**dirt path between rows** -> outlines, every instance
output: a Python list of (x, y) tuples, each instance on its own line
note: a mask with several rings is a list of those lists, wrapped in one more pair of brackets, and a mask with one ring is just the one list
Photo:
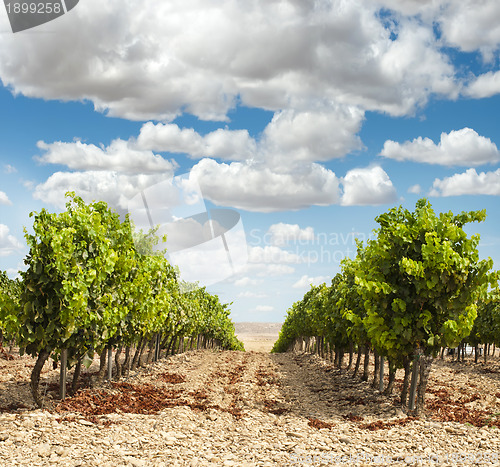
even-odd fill
[[(328, 363), (306, 354), (270, 354), (254, 352), (193, 351), (161, 360), (118, 382), (108, 383), (101, 389), (84, 389), (60, 405), (56, 400), (45, 410), (34, 410), (28, 391), (29, 374), (33, 361), (26, 357), (0, 361), (0, 465), (53, 466), (212, 466), (364, 465), (500, 465), (500, 432), (497, 426), (473, 427), (480, 416), (492, 422), (500, 411), (500, 366), (498, 362), (485, 365), (458, 367), (449, 362), (437, 362), (431, 375), (429, 402), (431, 409), (426, 418), (410, 420), (399, 410), (396, 397), (384, 397), (367, 383), (338, 372)], [(46, 387), (49, 394), (57, 380), (57, 371), (46, 368), (42, 376), (42, 387)], [(469, 423), (453, 422), (459, 415)]]

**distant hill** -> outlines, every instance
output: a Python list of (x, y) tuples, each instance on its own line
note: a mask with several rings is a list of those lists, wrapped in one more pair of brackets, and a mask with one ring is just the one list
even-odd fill
[(283, 323), (257, 322), (238, 322), (234, 323), (236, 336), (243, 342), (246, 351), (270, 352), (274, 343), (278, 338)]
[(239, 335), (243, 334), (260, 335), (268, 335), (270, 334), (278, 336), (282, 326), (282, 323), (251, 322), (234, 322), (235, 328), (235, 334)]

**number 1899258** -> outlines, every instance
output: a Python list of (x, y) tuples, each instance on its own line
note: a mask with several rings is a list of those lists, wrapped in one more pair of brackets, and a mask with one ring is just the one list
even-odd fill
[(47, 3), (37, 2), (12, 2), (6, 3), (6, 7), (8, 14), (14, 13), (15, 14), (56, 14), (63, 13), (63, 9), (60, 2)]

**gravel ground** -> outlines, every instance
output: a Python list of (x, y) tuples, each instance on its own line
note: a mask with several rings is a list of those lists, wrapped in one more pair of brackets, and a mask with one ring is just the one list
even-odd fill
[(496, 360), (488, 364), (456, 363), (437, 360), (430, 376), (427, 415), (416, 420), (406, 417), (398, 407), (396, 395), (387, 398), (368, 384), (332, 368), (330, 364), (313, 356), (302, 354), (269, 354), (256, 352), (193, 351), (163, 359), (132, 374), (129, 378), (94, 389), (83, 389), (75, 396), (59, 404), (53, 391), (59, 374), (47, 364), (42, 375), (42, 390), (46, 390), (47, 404), (45, 410), (33, 409), (28, 383), (33, 359), (15, 356), (13, 360), (0, 360), (0, 465), (53, 466), (212, 466), (363, 465), (500, 465), (500, 432), (497, 426), (473, 426), (486, 423), (495, 424), (500, 413), (500, 363)]

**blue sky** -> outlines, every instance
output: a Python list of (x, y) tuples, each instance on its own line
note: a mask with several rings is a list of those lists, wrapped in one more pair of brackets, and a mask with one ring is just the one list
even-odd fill
[(460, 0), (268, 1), (239, 2), (235, 0), (109, 1), (86, 0), (62, 17), (30, 30), (11, 34), (6, 13), (0, 11), (0, 268), (15, 277), (27, 254), (22, 226), (30, 227), (29, 212), (47, 208), (56, 212), (64, 206), (64, 192), (74, 190), (86, 200), (103, 199), (120, 212), (127, 212), (129, 201), (141, 191), (182, 174), (190, 185), (200, 187), (207, 209), (228, 208), (240, 213), (246, 251), (242, 267), (219, 281), (220, 267), (192, 252), (193, 267), (204, 277), (214, 278), (208, 288), (231, 305), (234, 321), (282, 321), (288, 307), (308, 290), (310, 283), (328, 282), (338, 272), (340, 259), (354, 253), (354, 235), (365, 240), (376, 226), (374, 217), (399, 203), (411, 209), (420, 197), (428, 197), (436, 211), (487, 209), (487, 221), (468, 227), (468, 232), (481, 234), (480, 253), (500, 265), (500, 222), (498, 201), (500, 194), (500, 69), (500, 4), (495, 0)]

